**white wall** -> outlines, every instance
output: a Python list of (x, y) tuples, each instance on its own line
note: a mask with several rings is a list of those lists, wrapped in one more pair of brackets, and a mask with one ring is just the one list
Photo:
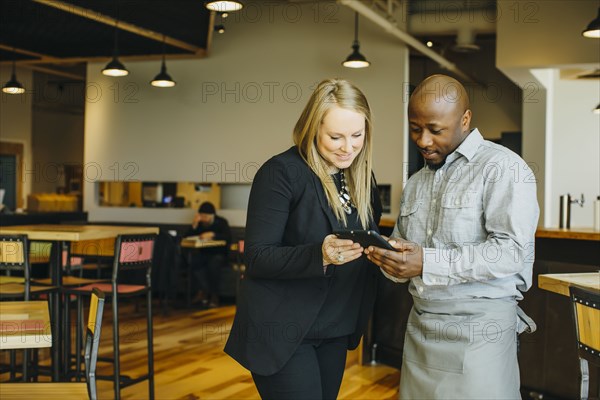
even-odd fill
[(520, 67), (529, 68), (583, 64), (588, 63), (597, 64), (599, 55), (598, 40), (585, 38), (580, 34), (597, 15), (599, 5), (597, 0), (534, 0), (528, 1), (498, 0), (497, 35), (497, 64), (499, 68), (512, 67)]
[(551, 180), (551, 185), (548, 189), (550, 206), (548, 215), (545, 222), (549, 226), (558, 226), (559, 216), (559, 195), (570, 193), (572, 197), (579, 198), (582, 192), (586, 200), (583, 209), (574, 203), (571, 208), (571, 227), (593, 226), (593, 201), (600, 193), (600, 117), (590, 112), (600, 101), (600, 81), (585, 81), (563, 80), (559, 78), (559, 71), (553, 70), (553, 97), (548, 105), (548, 111), (553, 117), (553, 126), (550, 133), (552, 137), (552, 147), (550, 151), (550, 157), (552, 161)]
[(568, 193), (577, 198), (582, 192), (587, 199), (584, 208), (573, 205), (571, 227), (592, 227), (592, 201), (600, 192), (600, 131), (599, 118), (590, 111), (600, 102), (600, 80), (561, 80), (559, 70), (586, 69), (597, 68), (600, 61), (599, 40), (582, 37), (581, 32), (597, 14), (598, 4), (597, 0), (551, 0), (524, 2), (500, 0), (498, 6), (501, 14), (497, 21), (497, 67), (523, 89), (523, 134), (524, 142), (523, 155), (526, 161), (537, 163), (538, 197), (542, 211), (539, 225), (547, 227), (558, 227), (559, 195)]
[[(246, 183), (251, 181), (258, 166), (275, 154), (285, 150), (292, 144), (291, 131), (315, 84), (326, 77), (340, 77), (350, 79), (364, 91), (373, 109), (375, 129), (374, 139), (375, 171), (379, 183), (393, 184), (392, 217), (397, 215), (402, 182), (404, 112), (403, 93), (408, 60), (406, 49), (379, 28), (361, 19), (361, 50), (373, 64), (367, 70), (350, 70), (339, 65), (350, 52), (353, 38), (353, 12), (335, 3), (290, 3), (270, 8), (249, 7), (245, 14), (232, 14), (226, 22), (227, 32), (214, 38), (211, 55), (206, 59), (167, 61), (168, 71), (179, 84), (171, 89), (154, 89), (148, 83), (159, 70), (159, 62), (128, 62), (129, 76), (121, 79), (104, 77), (100, 72), (103, 65), (89, 63), (85, 129), (85, 206), (91, 221), (188, 222), (193, 210), (125, 209), (97, 207), (94, 181), (131, 178), (142, 180)], [(223, 214), (237, 220), (231, 224), (244, 225), (244, 213), (224, 210)]]
[[(17, 68), (16, 73), (18, 81), (26, 88), (26, 93), (19, 95), (10, 95), (0, 92), (0, 141), (19, 143), (23, 144), (23, 163), (23, 204), (26, 205), (26, 200), (28, 195), (31, 191), (33, 181), (39, 178), (39, 172), (32, 167), (32, 153), (31, 148), (32, 126), (32, 74), (30, 70)], [(3, 85), (11, 78), (12, 67), (4, 66), (0, 68), (0, 86)]]

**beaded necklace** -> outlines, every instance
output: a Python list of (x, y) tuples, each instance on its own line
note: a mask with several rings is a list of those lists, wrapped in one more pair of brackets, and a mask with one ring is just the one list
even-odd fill
[(342, 207), (347, 214), (351, 214), (353, 205), (350, 196), (346, 182), (344, 172), (343, 170), (340, 170), (340, 188), (339, 192), (338, 197), (342, 205)]

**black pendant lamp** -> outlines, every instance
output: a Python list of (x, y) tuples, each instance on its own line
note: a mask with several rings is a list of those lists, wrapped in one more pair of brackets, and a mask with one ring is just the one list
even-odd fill
[(150, 83), (152, 86), (164, 88), (168, 87), (172, 87), (176, 85), (176, 83), (166, 71), (165, 54), (165, 38), (163, 35), (163, 51), (161, 69), (159, 73), (154, 78)]
[(582, 32), (583, 37), (594, 38), (600, 38), (600, 7), (598, 10), (598, 14), (596, 18), (590, 22), (586, 29)]
[(25, 88), (23, 86), (16, 78), (16, 68), (15, 61), (13, 58), (12, 72), (10, 80), (2, 87), (2, 92), (9, 94), (22, 94), (25, 92)]
[(594, 114), (600, 114), (600, 102), (593, 111)]
[(205, 6), (208, 10), (218, 12), (227, 12), (238, 11), (243, 8), (243, 3), (240, 1), (206, 1)]
[(365, 56), (361, 54), (359, 50), (360, 46), (358, 39), (358, 20), (359, 16), (357, 11), (355, 14), (355, 38), (352, 47), (353, 51), (342, 64), (344, 67), (353, 68), (364, 68), (369, 67), (371, 63), (367, 60)]
[(108, 76), (117, 77), (128, 76), (129, 72), (125, 67), (118, 59), (118, 8), (116, 0), (115, 1), (115, 6), (117, 17), (115, 21), (114, 40), (114, 47), (113, 58), (106, 66), (102, 71), (103, 74)]

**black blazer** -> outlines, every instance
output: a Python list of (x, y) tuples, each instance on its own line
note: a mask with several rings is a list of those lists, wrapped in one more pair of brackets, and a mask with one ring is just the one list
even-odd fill
[[(247, 369), (261, 375), (270, 375), (279, 371), (289, 359), (313, 324), (327, 296), (328, 280), (334, 275), (336, 266), (328, 266), (326, 275), (323, 269), (321, 245), (324, 237), (336, 230), (342, 228), (329, 206), (321, 182), (301, 157), (296, 146), (268, 160), (259, 170), (254, 179), (249, 201), (245, 241), (246, 274), (241, 283), (236, 314), (225, 351)], [(360, 281), (365, 285), (356, 328), (349, 341), (349, 349), (356, 348), (367, 324), (375, 299), (378, 268), (364, 257), (354, 261), (360, 268)], [(381, 215), (381, 206), (375, 184), (372, 199), (374, 217), (369, 229), (376, 229)]]

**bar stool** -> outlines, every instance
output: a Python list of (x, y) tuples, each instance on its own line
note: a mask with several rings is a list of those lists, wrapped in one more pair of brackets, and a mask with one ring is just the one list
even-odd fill
[[(29, 243), (27, 235), (0, 235), (0, 271), (4, 271), (8, 275), (3, 275), (0, 281), (0, 299), (20, 300), (29, 301), (33, 297), (56, 292), (56, 288), (51, 286), (36, 286), (32, 285), (31, 274), (31, 268), (29, 260)], [(29, 350), (24, 348), (23, 353), (22, 378), (25, 382), (29, 380)], [(11, 379), (15, 378), (14, 366), (16, 362), (15, 352), (11, 349)], [(12, 276), (11, 272), (18, 272), (23, 274), (23, 276)]]
[(86, 394), (92, 400), (97, 400), (96, 373), (96, 367), (101, 331), (102, 320), (105, 297), (101, 291), (94, 289), (91, 295), (88, 322), (86, 329), (85, 363), (86, 373), (86, 383), (67, 382), (39, 383), (2, 383), (0, 386), (0, 398), (4, 399), (19, 398), (26, 398), (30, 399), (41, 398), (46, 400), (53, 399), (65, 400), (70, 399), (80, 399), (85, 398)]
[[(110, 376), (97, 376), (97, 379), (110, 380), (114, 383), (115, 399), (120, 399), (120, 392), (123, 388), (148, 379), (149, 389), (149, 398), (154, 399), (153, 333), (152, 312), (152, 295), (151, 276), (156, 235), (121, 235), (116, 238), (115, 245), (113, 268), (111, 282), (107, 283), (95, 283), (79, 287), (64, 288), (64, 293), (78, 295), (78, 310), (81, 306), (80, 297), (90, 295), (94, 288), (100, 289), (108, 297), (112, 299), (113, 322), (113, 359), (99, 358), (99, 361), (106, 361), (114, 363), (114, 373)], [(119, 300), (125, 297), (140, 296), (146, 294), (147, 306), (147, 338), (148, 354), (147, 363), (148, 369), (147, 374), (134, 378), (121, 374), (119, 339)], [(125, 284), (120, 281), (123, 271), (145, 271), (145, 282), (141, 284)], [(81, 313), (78, 311), (78, 318)]]
[[(577, 343), (577, 348), (580, 361), (581, 380), (580, 387), (580, 399), (587, 400), (589, 393), (589, 369), (588, 362), (596, 366), (600, 367), (600, 294), (577, 287), (570, 286), (570, 297), (572, 301)], [(600, 381), (598, 384), (598, 398), (600, 398)]]

